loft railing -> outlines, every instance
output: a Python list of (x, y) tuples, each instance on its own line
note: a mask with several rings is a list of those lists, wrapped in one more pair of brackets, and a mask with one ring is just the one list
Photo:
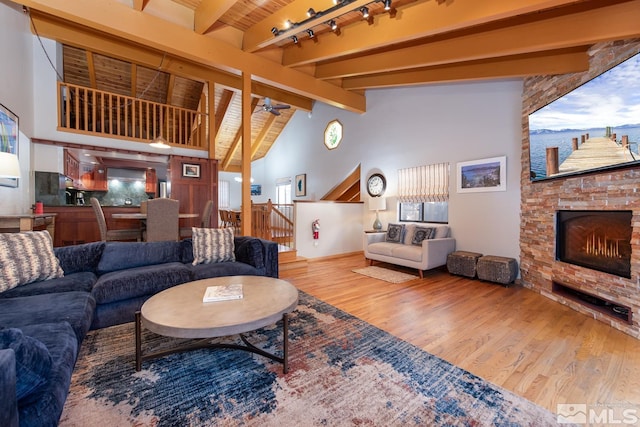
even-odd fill
[(207, 134), (206, 115), (197, 111), (111, 93), (81, 86), (58, 82), (58, 130), (63, 131), (147, 142), (151, 141), (160, 136), (164, 138), (168, 143), (186, 148), (207, 148)]

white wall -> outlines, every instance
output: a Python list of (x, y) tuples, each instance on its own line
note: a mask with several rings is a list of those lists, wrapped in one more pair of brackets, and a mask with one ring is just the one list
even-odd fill
[(30, 138), (33, 134), (33, 110), (34, 94), (33, 89), (32, 38), (27, 17), (22, 11), (22, 7), (7, 0), (0, 0), (0, 39), (2, 46), (2, 56), (0, 62), (0, 102), (19, 117), (19, 124), (20, 138), (18, 152), (21, 168), (21, 175), (18, 188), (0, 187), (0, 213), (9, 214), (27, 212), (32, 202), (32, 195), (30, 171)]
[[(367, 92), (367, 112), (361, 115), (340, 110), (317, 102), (311, 115), (297, 111), (265, 159), (263, 167), (263, 192), (269, 197), (274, 197), (275, 179), (307, 173), (307, 195), (300, 200), (318, 200), (361, 163), (361, 193), (364, 200), (368, 198), (365, 187), (366, 179), (373, 172), (382, 172), (387, 180), (387, 211), (380, 213), (383, 225), (397, 220), (397, 169), (450, 161), (451, 175), (449, 221), (458, 249), (519, 258), (519, 229), (521, 126), (520, 118), (522, 81), (500, 81), (426, 86), (409, 88), (374, 90)], [(507, 191), (456, 194), (456, 162), (493, 157), (507, 155)], [(344, 139), (336, 150), (327, 150), (323, 143), (323, 134), (328, 121), (338, 118), (344, 126)], [(368, 229), (375, 219), (375, 213), (368, 211), (365, 204), (361, 206), (364, 227)]]

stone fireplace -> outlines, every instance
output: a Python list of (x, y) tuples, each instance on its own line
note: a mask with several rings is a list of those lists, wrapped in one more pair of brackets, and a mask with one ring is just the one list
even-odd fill
[[(640, 338), (640, 215), (640, 167), (595, 172), (582, 175), (535, 182), (530, 180), (528, 115), (640, 51), (640, 39), (597, 44), (590, 51), (590, 68), (588, 72), (564, 75), (531, 77), (524, 80), (523, 95), (522, 124), (520, 263), (522, 285), (575, 310), (597, 319), (636, 338)], [(606, 227), (595, 225), (596, 218), (588, 214), (594, 212), (620, 212), (619, 218), (606, 219)], [(555, 233), (567, 234), (578, 242), (568, 244)]]

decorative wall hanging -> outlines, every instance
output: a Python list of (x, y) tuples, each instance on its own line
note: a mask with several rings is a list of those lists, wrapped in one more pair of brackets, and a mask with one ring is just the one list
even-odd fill
[(506, 191), (506, 155), (500, 157), (488, 158), (484, 159), (457, 163), (457, 189), (458, 193), (475, 192), (502, 191)]

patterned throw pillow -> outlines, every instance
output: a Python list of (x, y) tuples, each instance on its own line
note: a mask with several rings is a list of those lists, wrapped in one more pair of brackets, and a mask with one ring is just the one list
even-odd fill
[(233, 228), (216, 229), (212, 228), (194, 228), (192, 230), (193, 252), (194, 258), (193, 265), (215, 263), (229, 261), (235, 261), (234, 235)]
[(388, 224), (388, 230), (386, 236), (386, 242), (400, 243), (402, 242), (404, 231), (404, 225), (398, 224)]
[(411, 243), (418, 246), (422, 245), (423, 240), (433, 239), (435, 235), (436, 229), (431, 227), (416, 227), (414, 233)]
[(38, 231), (34, 232), (10, 233), (0, 233), (0, 293), (21, 285), (37, 281), (63, 277), (64, 273), (57, 259), (54, 254), (51, 236), (47, 231)]

